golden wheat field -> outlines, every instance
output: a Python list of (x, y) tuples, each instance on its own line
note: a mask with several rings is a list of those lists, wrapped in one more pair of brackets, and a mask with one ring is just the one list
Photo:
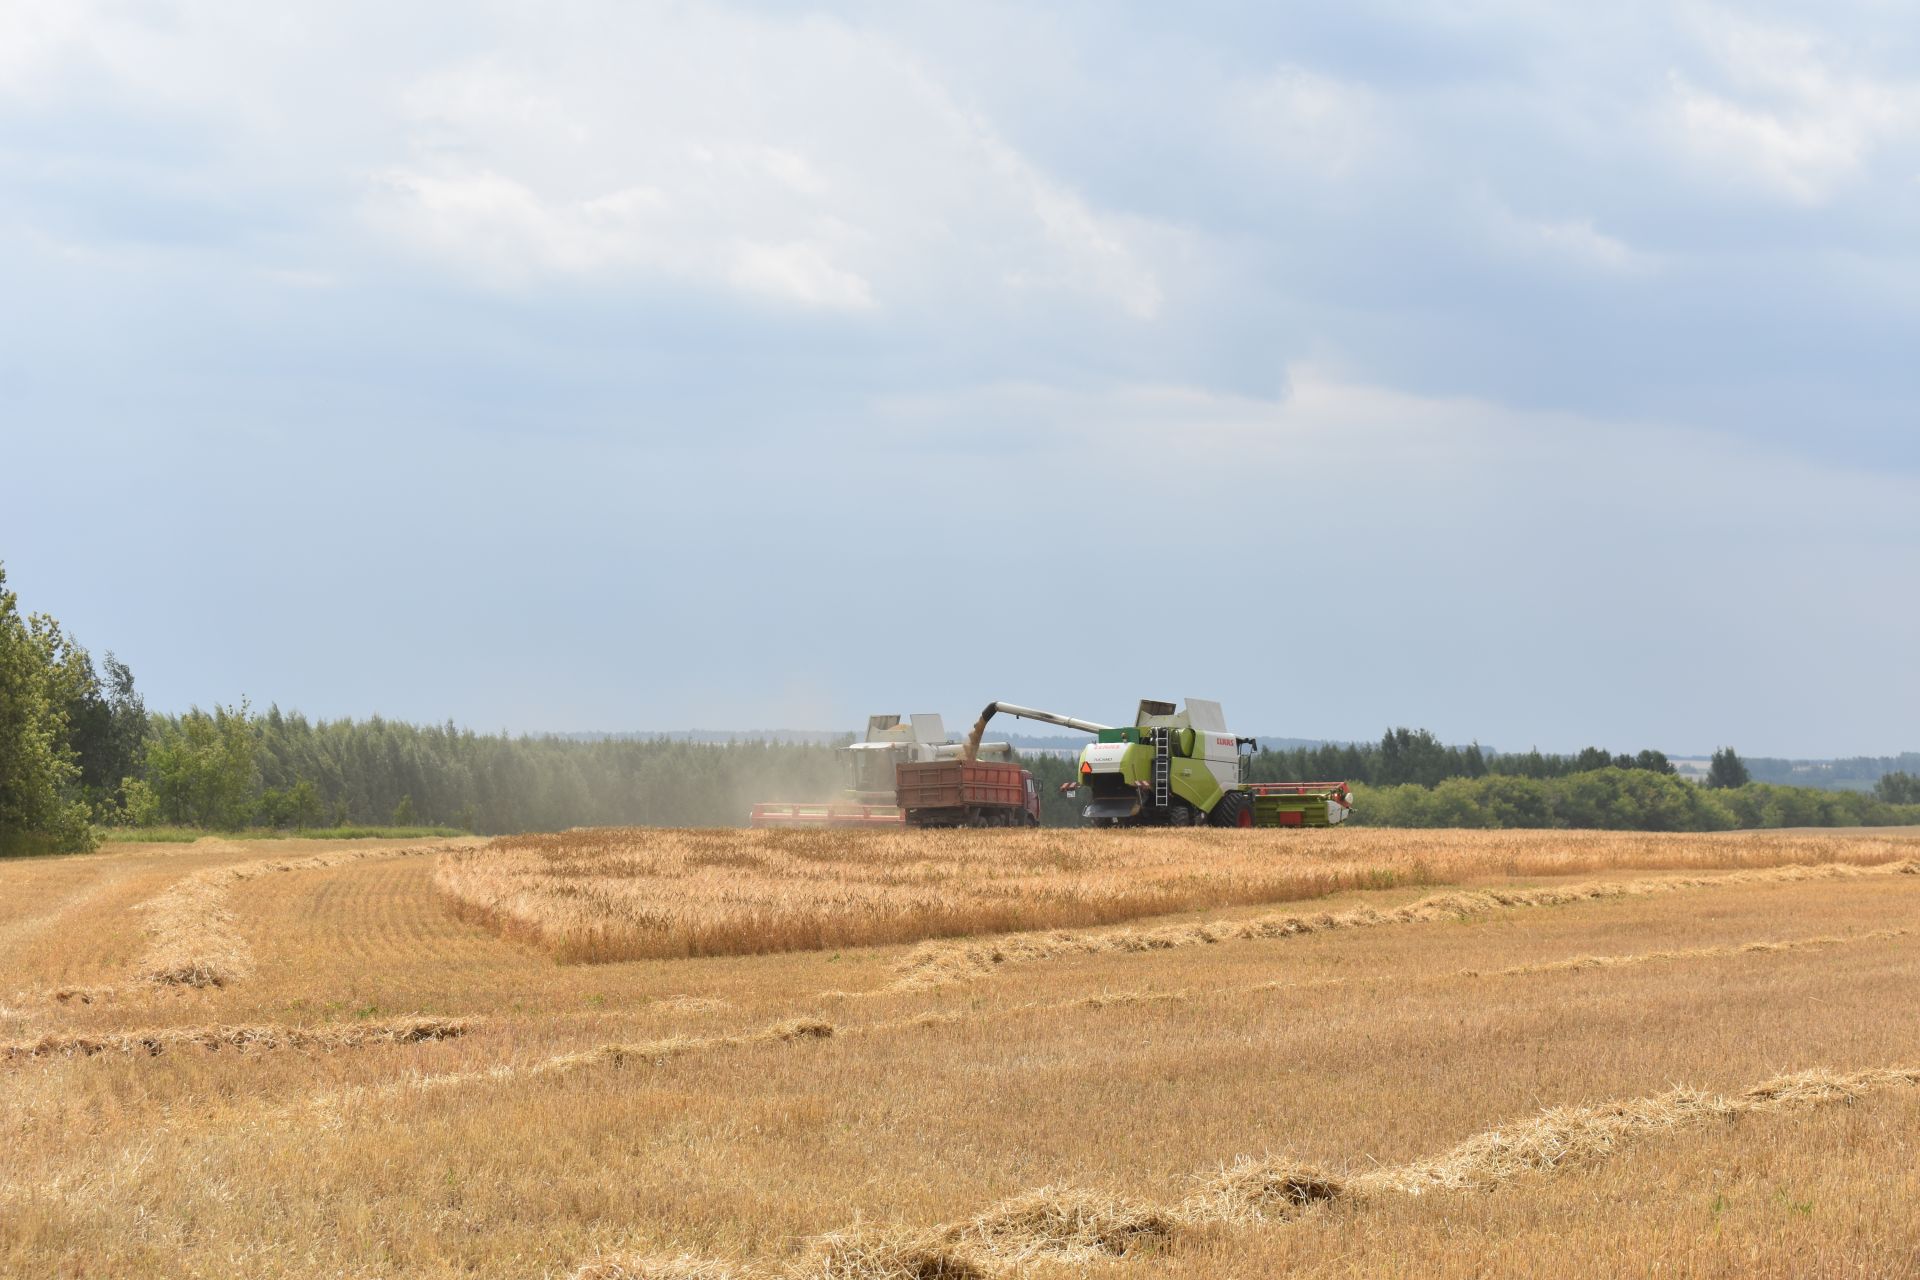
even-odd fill
[(23, 1276), (629, 1277), (1372, 1276), (1910, 1276), (1920, 1267), (1920, 832), (1685, 835), (1335, 831), (801, 833), (589, 831), (487, 842), (231, 842), (117, 847), (95, 855), (0, 862), (0, 1273)]

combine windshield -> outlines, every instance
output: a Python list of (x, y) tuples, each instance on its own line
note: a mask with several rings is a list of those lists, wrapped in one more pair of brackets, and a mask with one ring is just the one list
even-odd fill
[(860, 792), (893, 792), (895, 785), (894, 768), (896, 755), (890, 747), (875, 747), (857, 746), (851, 748), (853, 789)]

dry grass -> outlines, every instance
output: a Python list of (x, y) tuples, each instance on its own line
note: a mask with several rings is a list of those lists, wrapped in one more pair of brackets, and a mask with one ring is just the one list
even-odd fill
[[(1515, 885), (1481, 869), (1456, 888), (1351, 890), (1299, 914), (1391, 922), (1392, 927), (1274, 929), (1258, 905), (1210, 908), (1209, 918), (1074, 928), (1065, 937), (1133, 939), (991, 968), (998, 981), (917, 985), (913, 946), (566, 965), (447, 913), (428, 858), (389, 857), (307, 865), (227, 884), (224, 926), (250, 958), (247, 980), (198, 988), (128, 982), (113, 1000), (0, 1009), (0, 1045), (48, 1048), (8, 1069), (0, 1098), (0, 1275), (155, 1277), (772, 1280), (780, 1277), (1434, 1275), (1903, 1275), (1920, 1267), (1920, 1087), (1920, 1027), (1910, 1013), (1920, 978), (1920, 875), (1894, 874), (1920, 840), (1752, 836), (1750, 848), (1570, 847), (1542, 833), (1475, 849), (1440, 836), (1427, 868), (1485, 867), (1491, 857), (1617, 860)], [(277, 849), (189, 847), (0, 866), (0, 954), (15, 982), (38, 990), (93, 985), (138, 970), (149, 913), (133, 910), (193, 872), (266, 860)], [(264, 1051), (270, 1038), (442, 1018), (472, 1023), (464, 1035), (340, 1051)], [(1618, 858), (1711, 859), (1638, 876)]]
[(1720, 870), (1830, 863), (1869, 865), (1911, 856), (1912, 843), (1880, 834), (1671, 835), (1592, 832), (1231, 831), (1187, 830), (979, 832), (599, 829), (508, 838), (442, 859), (435, 882), (459, 916), (544, 948), (563, 961), (613, 961), (860, 947), (975, 935), (1096, 927), (1157, 915), (1316, 898), (1348, 890), (1467, 881), (1490, 876), (1558, 876), (1616, 869)]
[(704, 1259), (684, 1254), (655, 1256), (637, 1255), (604, 1259), (587, 1264), (572, 1273), (570, 1280), (737, 1280), (743, 1273), (720, 1260)]
[(1864, 942), (1883, 941), (1914, 936), (1915, 930), (1908, 928), (1892, 928), (1847, 935), (1826, 935), (1769, 941), (1754, 941), (1722, 946), (1676, 949), (1613, 955), (1588, 955), (1548, 962), (1515, 966), (1500, 970), (1492, 976), (1519, 976), (1643, 964), (1653, 964), (1721, 957), (1774, 953), (1841, 946)]

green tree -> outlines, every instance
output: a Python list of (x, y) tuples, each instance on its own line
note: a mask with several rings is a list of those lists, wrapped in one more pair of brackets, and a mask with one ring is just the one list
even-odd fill
[(1875, 784), (1873, 793), (1876, 798), (1887, 804), (1920, 804), (1920, 776), (1902, 771), (1895, 771), (1883, 775)]
[(286, 791), (288, 816), (294, 827), (304, 829), (318, 826), (323, 816), (323, 807), (318, 791), (313, 782), (302, 778)]
[(255, 740), (245, 699), (237, 708), (216, 706), (211, 715), (196, 708), (175, 720), (163, 723), (147, 750), (147, 776), (163, 820), (218, 829), (236, 829), (246, 825), (255, 808)]
[(1677, 771), (1664, 752), (1652, 749), (1644, 749), (1635, 756), (1631, 767), (1646, 771), (1670, 775), (1676, 775)]
[(76, 650), (61, 636), (57, 624), (42, 615), (20, 616), (16, 593), (7, 589), (4, 566), (0, 566), (0, 854), (75, 851), (93, 848), (95, 839), (80, 791), (80, 769), (69, 741), (68, 706), (77, 679)]
[(1712, 789), (1730, 789), (1742, 787), (1750, 783), (1750, 774), (1745, 764), (1731, 747), (1724, 747), (1713, 752), (1705, 785)]

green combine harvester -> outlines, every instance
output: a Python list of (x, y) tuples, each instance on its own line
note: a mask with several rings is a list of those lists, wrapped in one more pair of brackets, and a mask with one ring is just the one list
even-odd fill
[(1345, 782), (1249, 783), (1245, 775), (1257, 741), (1229, 732), (1219, 702), (1188, 698), (1185, 711), (1168, 702), (1141, 700), (1133, 727), (1114, 727), (1003, 702), (988, 704), (967, 740), (970, 759), (989, 720), (998, 713), (1049, 723), (1096, 735), (1080, 756), (1076, 780), (1061, 789), (1086, 801), (1083, 816), (1096, 826), (1205, 825), (1228, 827), (1323, 827), (1343, 822), (1352, 810), (1351, 790)]

